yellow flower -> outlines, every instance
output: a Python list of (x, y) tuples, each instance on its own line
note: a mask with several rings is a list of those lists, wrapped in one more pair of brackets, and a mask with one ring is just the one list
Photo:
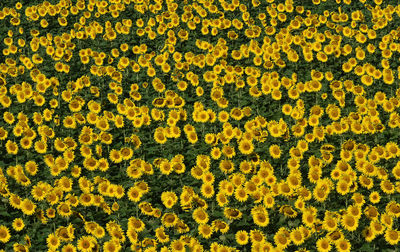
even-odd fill
[(238, 202), (243, 202), (247, 201), (248, 197), (248, 194), (244, 187), (240, 186), (236, 188), (235, 191), (234, 195), (236, 200), (240, 201)]
[(118, 102), (118, 96), (116, 94), (112, 93), (108, 93), (107, 96), (108, 101), (113, 104), (117, 104)]
[(305, 238), (301, 229), (299, 228), (297, 228), (293, 230), (290, 233), (290, 238), (293, 243), (293, 244), (297, 245), (297, 246), (302, 244), (304, 242)]
[(224, 216), (230, 220), (236, 220), (241, 218), (243, 214), (239, 209), (232, 208), (226, 207), (224, 209)]
[(222, 233), (222, 234), (226, 233), (229, 229), (229, 225), (225, 222), (221, 220), (215, 220), (212, 222), (212, 226), (215, 231), (218, 231)]
[(291, 240), (290, 239), (290, 233), (283, 227), (279, 229), (277, 233), (275, 233), (274, 237), (274, 241), (277, 246), (279, 249), (280, 250), (284, 250), (289, 244)]
[(62, 203), (58, 205), (57, 210), (58, 214), (63, 217), (68, 217), (72, 215), (72, 211), (70, 205), (67, 203)]
[(243, 230), (239, 231), (237, 231), (235, 235), (235, 239), (238, 244), (241, 245), (245, 245), (247, 244), (249, 240), (249, 236), (247, 232)]
[(5, 140), (8, 136), (8, 131), (6, 130), (2, 127), (0, 127), (0, 140)]
[(172, 206), (176, 204), (178, 198), (177, 197), (175, 193), (171, 191), (164, 191), (166, 192), (162, 192), (161, 197), (162, 203), (168, 208), (172, 208)]
[(209, 220), (209, 216), (206, 211), (202, 208), (198, 208), (194, 210), (192, 215), (194, 220), (199, 224), (206, 224), (208, 221)]
[(269, 223), (269, 217), (268, 212), (264, 209), (262, 208), (258, 210), (257, 208), (253, 208), (251, 212), (252, 217), (255, 224), (262, 227), (266, 227)]
[(20, 196), (11, 193), (9, 198), (9, 202), (12, 207), (16, 209), (21, 209), (22, 200)]
[(82, 193), (79, 198), (79, 203), (84, 206), (91, 206), (93, 202), (94, 197), (93, 196), (91, 193)]
[[(172, 251), (174, 251), (181, 252), (186, 251), (185, 246), (185, 242), (181, 240), (173, 240), (175, 241), (171, 242), (170, 246)], [(168, 249), (167, 251), (169, 251)]]
[(370, 227), (371, 230), (369, 231), (372, 231), (373, 235), (378, 235), (383, 234), (385, 230), (385, 226), (378, 221), (377, 220), (373, 220), (372, 222), (371, 220)]
[(274, 144), (270, 146), (269, 149), (270, 154), (272, 158), (276, 159), (280, 158), (281, 154), (281, 150), (279, 146), (275, 144)]
[(328, 238), (325, 237), (323, 238), (318, 239), (316, 243), (317, 251), (320, 252), (327, 252), (331, 250), (331, 246), (330, 242)]
[(247, 155), (251, 154), (254, 150), (254, 146), (252, 142), (247, 140), (241, 140), (238, 147), (241, 153)]
[(173, 168), (171, 162), (167, 161), (162, 161), (160, 165), (160, 169), (161, 173), (165, 175), (169, 175), (173, 170)]
[(230, 159), (231, 158), (235, 156), (236, 154), (235, 149), (232, 147), (228, 145), (225, 145), (222, 149), (222, 154), (223, 154), (228, 158)]
[(216, 199), (219, 206), (222, 207), (226, 205), (227, 203), (228, 205), (228, 199), (226, 195), (222, 192), (218, 192), (216, 196)]
[(25, 226), (24, 221), (20, 218), (15, 218), (13, 221), (12, 226), (15, 231), (17, 231), (17, 232), (22, 230)]
[(19, 149), (17, 144), (14, 142), (10, 140), (8, 140), (6, 144), (6, 149), (8, 154), (16, 155), (18, 153), (18, 149)]
[(351, 243), (347, 240), (343, 238), (338, 240), (335, 243), (336, 248), (338, 252), (347, 252), (351, 251)]
[(118, 251), (122, 248), (121, 247), (120, 243), (116, 240), (112, 240), (104, 242), (103, 247), (103, 251), (106, 252)]
[(48, 248), (51, 249), (55, 250), (56, 249), (60, 246), (60, 242), (61, 243), (59, 238), (57, 237), (55, 233), (50, 233), (47, 238), (46, 241)]
[(207, 224), (200, 224), (198, 227), (198, 231), (201, 236), (206, 239), (209, 239), (211, 236), (213, 232), (213, 230), (212, 226), (211, 226)]
[(85, 252), (87, 252), (92, 251), (92, 250), (95, 246), (96, 240), (93, 236), (83, 236), (78, 240), (77, 245), (78, 250)]
[(11, 237), (9, 229), (6, 226), (2, 225), (0, 227), (0, 242), (5, 243), (7, 243), (10, 239)]
[(130, 217), (128, 221), (128, 229), (130, 228), (136, 230), (134, 231), (140, 232), (144, 230), (145, 228), (145, 224), (141, 220), (134, 217)]
[(120, 151), (118, 150), (112, 149), (110, 152), (109, 156), (111, 161), (114, 163), (119, 163), (123, 161), (123, 158)]
[(190, 131), (192, 132), (188, 132), (187, 135), (188, 141), (192, 144), (196, 143), (198, 141), (198, 137), (195, 131)]
[(66, 128), (75, 129), (77, 126), (75, 118), (71, 116), (66, 116), (63, 120), (63, 126)]
[(106, 131), (109, 130), (109, 126), (110, 127), (107, 119), (105, 118), (100, 118), (100, 119), (96, 121), (96, 127), (102, 131)]
[(30, 215), (34, 214), (36, 207), (36, 206), (32, 201), (28, 199), (24, 199), (21, 204), (21, 210), (22, 210), (24, 214), (29, 215)]
[(167, 227), (172, 227), (177, 223), (178, 219), (179, 218), (175, 215), (177, 214), (171, 213), (166, 213), (162, 216), (161, 221), (162, 223), (165, 227), (169, 228)]
[(134, 187), (130, 187), (130, 188), (127, 193), (127, 195), (130, 201), (134, 202), (138, 202), (141, 198), (143, 194), (138, 188)]
[(379, 193), (380, 192), (374, 191), (370, 193), (369, 198), (370, 202), (374, 204), (379, 203), (380, 201), (380, 197)]
[(229, 173), (233, 172), (234, 168), (235, 170), (234, 163), (230, 160), (221, 160), (220, 165), (219, 163), (219, 168), (225, 173)]
[(157, 128), (155, 132), (154, 133), (154, 139), (157, 143), (162, 144), (166, 143), (167, 139), (164, 133), (164, 129), (162, 128)]
[(201, 187), (201, 194), (206, 198), (211, 198), (214, 194), (215, 193), (213, 184), (211, 183), (203, 183)]
[(28, 137), (23, 137), (22, 139), (21, 137), (20, 144), (23, 149), (30, 149), (32, 146), (32, 139)]
[(14, 115), (11, 113), (7, 111), (5, 113), (4, 111), (3, 117), (4, 121), (8, 124), (10, 124), (10, 125), (14, 123), (15, 119)]
[(346, 215), (342, 216), (341, 223), (344, 228), (349, 231), (351, 231), (351, 232), (356, 230), (358, 226), (358, 220), (353, 216), (349, 214), (344, 214)]
[(165, 243), (169, 241), (170, 240), (169, 237), (170, 236), (165, 233), (165, 228), (161, 226), (156, 229), (155, 230), (155, 235), (158, 241), (162, 243)]
[(289, 205), (285, 205), (283, 206), (278, 210), (282, 213), (287, 217), (291, 218), (295, 218), (297, 216), (297, 212), (290, 206)]
[(336, 186), (336, 189), (339, 194), (344, 195), (350, 192), (350, 187), (349, 183), (343, 180), (339, 180), (339, 181)]
[(380, 186), (383, 192), (387, 194), (391, 194), (395, 193), (395, 188), (393, 184), (388, 180), (382, 180), (380, 184)]

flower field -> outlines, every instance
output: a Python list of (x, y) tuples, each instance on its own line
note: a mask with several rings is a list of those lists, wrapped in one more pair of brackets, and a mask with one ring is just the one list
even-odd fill
[(369, 0), (68, 0), (0, 1), (0, 251), (110, 252), (115, 251), (319, 251), (400, 251), (400, 129), (400, 5), (394, 5), (396, 1)]

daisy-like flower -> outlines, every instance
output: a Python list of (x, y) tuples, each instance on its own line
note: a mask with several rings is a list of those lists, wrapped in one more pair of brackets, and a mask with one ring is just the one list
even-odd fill
[(7, 243), (10, 239), (11, 237), (9, 229), (6, 226), (2, 225), (0, 227), (0, 242), (5, 243)]
[(12, 225), (13, 229), (18, 232), (19, 231), (21, 231), (25, 226), (24, 222), (21, 218), (17, 218), (13, 220)]
[(244, 231), (245, 230), (241, 230), (237, 232), (236, 231), (235, 238), (236, 242), (240, 245), (246, 245), (248, 243), (249, 239), (249, 237), (248, 232)]

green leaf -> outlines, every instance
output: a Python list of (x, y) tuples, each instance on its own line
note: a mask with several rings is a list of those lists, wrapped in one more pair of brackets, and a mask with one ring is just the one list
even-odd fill
[(0, 213), (0, 216), (4, 217), (2, 216), (7, 217), (11, 217), (11, 215), (4, 209), (2, 209)]
[(375, 251), (373, 247), (370, 245), (372, 244), (366, 243), (360, 248), (360, 251), (370, 252)]

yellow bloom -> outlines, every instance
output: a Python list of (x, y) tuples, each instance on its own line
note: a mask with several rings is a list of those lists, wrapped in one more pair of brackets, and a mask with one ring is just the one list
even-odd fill
[(56, 249), (60, 246), (60, 239), (55, 235), (57, 234), (51, 233), (50, 233), (47, 238), (46, 240), (48, 248), (51, 249), (55, 250)]
[(212, 226), (211, 226), (207, 224), (200, 224), (198, 227), (198, 231), (201, 236), (206, 239), (209, 239), (211, 236), (213, 232), (213, 230)]
[(96, 239), (92, 236), (83, 236), (78, 240), (77, 245), (78, 250), (82, 251), (86, 251), (86, 252), (90, 251), (95, 247)]
[(162, 202), (167, 208), (171, 208), (176, 203), (178, 198), (177, 197), (175, 193), (171, 191), (164, 191), (166, 192), (162, 192), (161, 197)]
[(247, 201), (248, 197), (248, 194), (244, 187), (240, 186), (236, 188), (235, 191), (234, 195), (236, 200), (240, 201), (238, 202), (243, 202)]
[(269, 223), (269, 216), (267, 211), (266, 210), (258, 211), (259, 210), (253, 211), (255, 209), (252, 209), (252, 213), (251, 214), (253, 218), (254, 223), (259, 226), (264, 227), (266, 227)]
[(8, 140), (6, 144), (6, 149), (8, 154), (16, 155), (17, 154), (19, 149), (17, 144), (14, 142), (10, 140)]
[(202, 208), (198, 208), (194, 210), (192, 215), (194, 220), (199, 224), (204, 224), (208, 222), (209, 218), (209, 216), (206, 211)]
[(167, 227), (172, 227), (177, 223), (178, 219), (178, 217), (173, 213), (166, 213), (162, 216), (161, 220), (162, 224), (166, 227), (169, 228)]
[(24, 222), (21, 218), (17, 218), (13, 220), (12, 226), (15, 231), (17, 231), (17, 232), (22, 230), (25, 226)]
[(335, 242), (335, 245), (338, 252), (347, 252), (351, 251), (351, 243), (347, 240), (343, 238)]
[(127, 195), (130, 201), (136, 202), (140, 201), (141, 198), (143, 194), (138, 188), (134, 187), (130, 187), (130, 188), (127, 193)]
[(123, 161), (123, 158), (120, 151), (118, 150), (112, 149), (110, 152), (109, 156), (111, 161), (114, 163), (119, 163)]
[(31, 215), (34, 214), (36, 207), (36, 206), (33, 202), (28, 199), (24, 199), (21, 204), (21, 206), (23, 213), (27, 215)]
[(317, 250), (319, 252), (327, 252), (331, 250), (331, 245), (329, 239), (325, 237), (326, 238), (321, 238), (317, 240), (316, 244)]
[(2, 127), (0, 127), (0, 140), (5, 140), (8, 136), (8, 131), (6, 130)]
[(270, 154), (272, 158), (276, 159), (280, 158), (281, 154), (281, 150), (279, 146), (275, 144), (274, 144), (270, 146), (269, 149)]
[(206, 198), (211, 198), (214, 194), (215, 193), (213, 184), (211, 183), (203, 183), (201, 187), (201, 194)]
[(238, 147), (241, 153), (247, 155), (251, 154), (254, 150), (254, 146), (252, 142), (250, 141), (245, 140), (241, 140), (239, 143), (239, 147)]
[(2, 225), (0, 227), (0, 242), (5, 243), (7, 243), (10, 239), (11, 237), (9, 229), (6, 226)]
[(164, 130), (161, 128), (157, 128), (155, 132), (154, 133), (154, 139), (157, 143), (162, 144), (166, 143), (167, 139), (164, 133)]
[(157, 227), (159, 228), (155, 229), (155, 235), (158, 241), (162, 243), (165, 243), (169, 241), (170, 239), (169, 240), (169, 235), (165, 233), (165, 228), (163, 227)]
[(355, 231), (357, 229), (358, 225), (358, 220), (353, 216), (349, 214), (346, 214), (342, 217), (341, 222), (341, 223), (344, 228), (349, 231)]
[(293, 230), (290, 233), (290, 238), (293, 243), (293, 244), (297, 245), (297, 246), (302, 244), (304, 242), (305, 238), (301, 229), (299, 228), (297, 228)]

